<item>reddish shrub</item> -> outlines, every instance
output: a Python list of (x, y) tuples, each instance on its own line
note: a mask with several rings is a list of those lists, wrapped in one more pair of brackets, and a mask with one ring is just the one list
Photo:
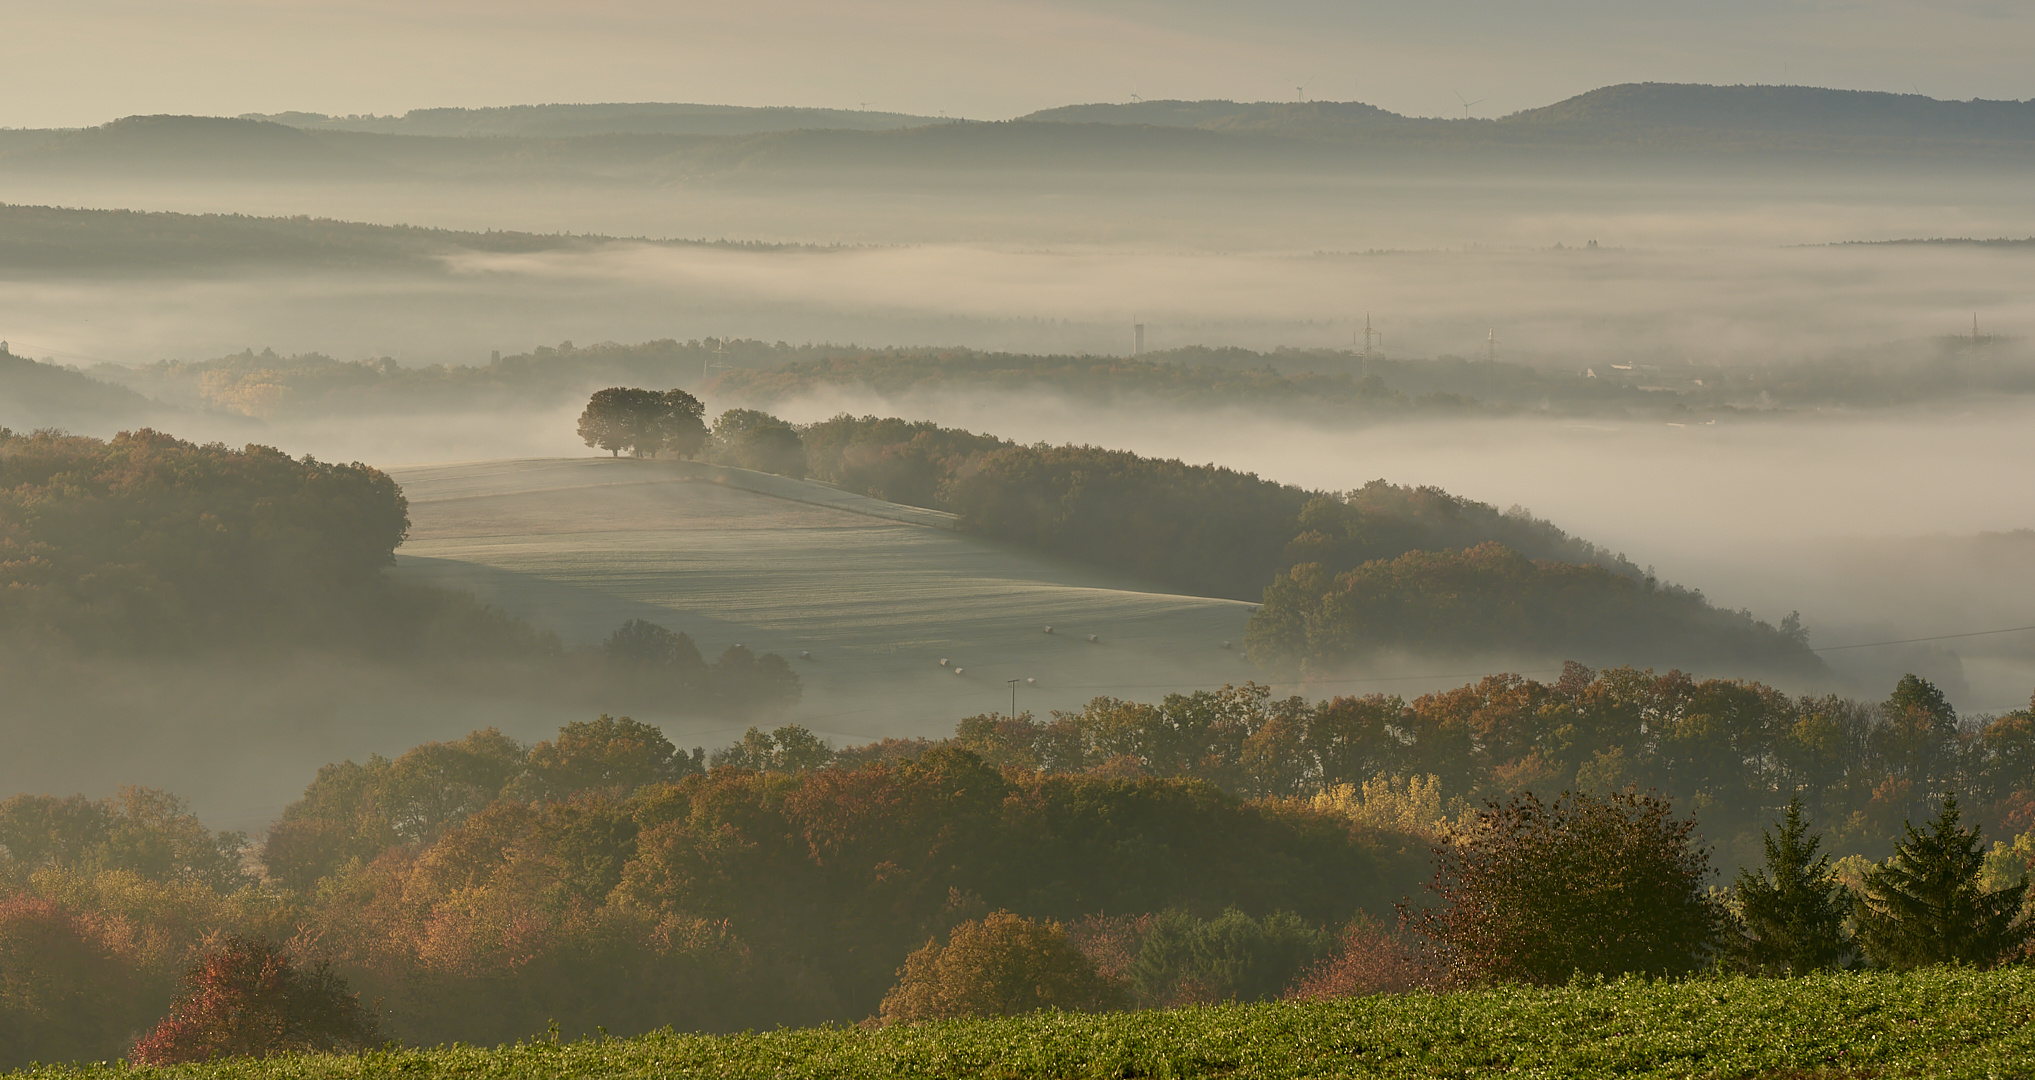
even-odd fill
[(135, 1045), (130, 1056), (137, 1065), (164, 1065), (229, 1057), (266, 1057), (284, 1053), (327, 1052), (365, 1048), (380, 1041), (378, 1024), (344, 983), (323, 964), (301, 970), (271, 944), (246, 938), (226, 937), (190, 969), (169, 1015)]
[(1112, 979), (1125, 979), (1156, 919), (1152, 913), (1133, 916), (1091, 915), (1065, 925), (1064, 929), (1069, 944), (1088, 957), (1102, 975)]
[(1289, 1000), (1322, 1000), (1382, 993), (1404, 993), (1423, 984), (1422, 971), (1405, 937), (1378, 921), (1361, 914), (1344, 929), (1335, 952), (1306, 971), (1283, 995)]

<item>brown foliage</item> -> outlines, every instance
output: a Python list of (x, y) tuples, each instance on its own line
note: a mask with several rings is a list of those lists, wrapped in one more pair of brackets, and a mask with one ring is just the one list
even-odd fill
[(1035, 922), (1007, 912), (995, 912), (984, 919), (955, 926), (945, 946), (932, 942), (910, 955), (899, 972), (899, 984), (882, 1000), (881, 1017), (884, 1024), (964, 1017), (1009, 1016), (1050, 1008), (1077, 1011), (1100, 1011), (1123, 1007), (1128, 995), (1122, 983), (1099, 973), (1094, 963), (1069, 943), (1064, 928), (1056, 922)]
[(1602, 796), (1566, 792), (1550, 806), (1527, 792), (1502, 805), (1492, 802), (1454, 842), (1436, 849), (1438, 867), (1428, 889), (1436, 905), (1404, 911), (1412, 929), (1427, 941), (1438, 967), (1459, 980), (1558, 983), (1577, 973), (1677, 975), (1696, 969), (1719, 940), (1722, 914), (1704, 893), (1709, 855), (1691, 844), (1695, 821), (1675, 818), (1666, 800), (1629, 791)]
[(1403, 993), (1424, 986), (1427, 980), (1411, 945), (1404, 935), (1374, 919), (1360, 915), (1344, 928), (1334, 953), (1308, 970), (1284, 994), (1287, 1000), (1323, 1000), (1383, 993)]

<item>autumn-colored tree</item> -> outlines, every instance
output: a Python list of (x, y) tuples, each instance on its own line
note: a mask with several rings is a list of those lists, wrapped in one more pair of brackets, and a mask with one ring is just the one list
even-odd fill
[(1866, 871), (1865, 896), (1858, 913), (1858, 936), (1868, 959), (1877, 966), (1901, 970), (1951, 962), (1989, 968), (2017, 957), (2035, 936), (2035, 922), (2021, 912), (2030, 881), (2024, 874), (2016, 884), (1988, 892), (1979, 880), (1986, 857), (1978, 829), (1959, 828), (1960, 810), (1955, 796), (1947, 796), (1937, 817), (1922, 830), (1906, 825), (1906, 839), (1887, 862)]
[(1123, 985), (1101, 975), (1091, 960), (1069, 944), (1064, 928), (1056, 922), (1036, 922), (1005, 911), (954, 927), (945, 946), (933, 941), (909, 956), (899, 972), (899, 983), (882, 1001), (881, 1020), (893, 1023), (964, 1017), (1009, 1016), (1050, 1008), (1074, 1011), (1101, 1011), (1122, 1007), (1126, 999)]
[(1331, 953), (1301, 974), (1283, 995), (1289, 1000), (1325, 1000), (1382, 993), (1404, 993), (1423, 985), (1423, 974), (1410, 941), (1396, 929), (1368, 916), (1359, 915), (1345, 927)]
[(823, 739), (802, 726), (793, 724), (781, 726), (768, 733), (751, 726), (739, 742), (714, 754), (711, 762), (717, 767), (727, 766), (769, 772), (794, 772), (825, 767), (833, 761), (833, 752)]
[(130, 1058), (139, 1065), (165, 1065), (233, 1057), (266, 1057), (286, 1053), (358, 1050), (377, 1044), (381, 1032), (373, 1015), (324, 963), (302, 968), (266, 941), (226, 936), (189, 970), (168, 1016), (135, 1044)]
[(700, 769), (703, 750), (689, 756), (674, 746), (658, 727), (625, 717), (615, 718), (603, 713), (594, 721), (575, 721), (562, 727), (556, 740), (541, 741), (529, 750), (529, 771), (543, 792), (554, 797), (590, 788), (630, 790), (652, 783), (669, 782)]
[(1425, 940), (1438, 967), (1453, 978), (1471, 982), (1514, 981), (1545, 984), (1562, 982), (1575, 974), (1681, 975), (1700, 967), (1718, 941), (1721, 913), (1705, 892), (1709, 854), (1692, 843), (1695, 820), (1675, 817), (1667, 800), (1630, 791), (1607, 794), (1565, 793), (1550, 806), (1526, 791), (1503, 805), (1493, 802), (1452, 842), (1436, 849), (1438, 865), (1429, 887), (1434, 905), (1403, 909), (1412, 929)]

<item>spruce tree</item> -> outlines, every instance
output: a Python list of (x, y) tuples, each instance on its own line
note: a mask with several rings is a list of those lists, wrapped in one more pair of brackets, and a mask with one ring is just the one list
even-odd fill
[(1954, 795), (1945, 798), (1940, 814), (1922, 831), (1906, 823), (1906, 837), (1890, 860), (1865, 874), (1866, 898), (1859, 911), (1858, 935), (1867, 957), (1877, 966), (1901, 970), (1948, 962), (1990, 968), (2017, 956), (2035, 933), (2035, 924), (2020, 916), (2029, 881), (2025, 873), (2016, 885), (1988, 892), (1979, 885), (1984, 856), (1979, 830), (1958, 828), (1959, 810)]
[(1752, 972), (1797, 976), (1842, 965), (1854, 951), (1846, 937), (1844, 921), (1850, 907), (1849, 892), (1834, 878), (1828, 854), (1819, 854), (1820, 839), (1809, 833), (1799, 796), (1791, 799), (1777, 834), (1769, 829), (1764, 836), (1766, 859), (1764, 872), (1742, 869), (1735, 884), (1740, 910), (1739, 931), (1728, 946), (1728, 956), (1736, 966)]

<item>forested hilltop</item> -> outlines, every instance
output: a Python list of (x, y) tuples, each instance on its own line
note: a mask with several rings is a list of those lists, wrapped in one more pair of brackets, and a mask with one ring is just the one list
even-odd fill
[(1347, 492), (1310, 491), (1228, 469), (1087, 446), (1020, 445), (985, 435), (894, 418), (843, 416), (799, 427), (753, 410), (730, 410), (717, 419), (706, 454), (724, 464), (823, 481), (880, 499), (953, 512), (964, 531), (1131, 573), (1180, 592), (1263, 602), (1249, 620), (1245, 643), (1252, 662), (1283, 677), (1323, 677), (1354, 666), (1413, 656), (1543, 666), (1567, 660), (1762, 674), (1797, 681), (1826, 679), (1829, 674), (1793, 615), (1778, 627), (1709, 605), (1700, 592), (1664, 585), (1630, 561), (1515, 508), (1507, 512), (1433, 488), (1393, 485), (1381, 480)]
[(77, 370), (13, 354), (4, 341), (0, 341), (0, 426), (30, 430), (42, 427), (90, 428), (135, 426), (155, 415), (170, 412), (141, 393), (88, 376)]
[(2, 670), (21, 687), (55, 685), (79, 676), (72, 662), (154, 658), (201, 665), (315, 653), (405, 667), (466, 687), (510, 688), (567, 703), (659, 704), (683, 712), (741, 715), (772, 712), (798, 700), (799, 681), (783, 658), (732, 646), (709, 664), (689, 636), (646, 624), (624, 625), (600, 648), (565, 650), (554, 636), (461, 593), (393, 581), (386, 573), (409, 529), (408, 504), (394, 480), (368, 465), (327, 463), (261, 446), (195, 445), (146, 428), (104, 440), (45, 431), (23, 436), (0, 427), (0, 639), (7, 647)]

